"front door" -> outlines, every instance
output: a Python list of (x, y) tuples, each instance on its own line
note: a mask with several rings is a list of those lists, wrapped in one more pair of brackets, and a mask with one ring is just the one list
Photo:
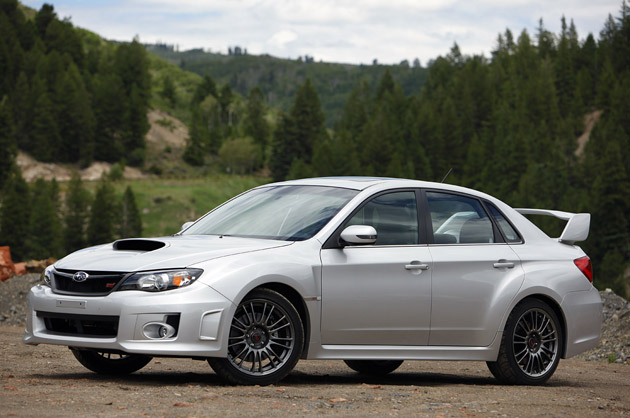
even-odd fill
[(351, 217), (343, 227), (350, 225), (371, 225), (376, 229), (378, 238), (374, 245), (350, 246), (322, 250), (322, 328), (322, 344), (356, 345), (427, 345), (429, 336), (431, 308), (431, 280), (432, 264), (428, 247), (420, 244), (416, 195), (415, 191), (399, 191), (380, 195), (372, 199)]

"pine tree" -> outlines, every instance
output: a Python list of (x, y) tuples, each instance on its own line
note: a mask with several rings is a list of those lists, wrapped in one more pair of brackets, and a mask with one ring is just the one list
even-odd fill
[(114, 68), (115, 72), (120, 78), (122, 82), (126, 97), (131, 97), (133, 89), (137, 89), (138, 101), (138, 105), (143, 107), (144, 110), (148, 109), (149, 102), (151, 94), (151, 80), (149, 70), (149, 62), (147, 53), (143, 45), (135, 38), (131, 43), (127, 43), (119, 45), (114, 56)]
[(113, 188), (107, 181), (102, 181), (96, 192), (91, 208), (87, 234), (88, 244), (91, 245), (103, 244), (113, 241), (115, 237), (115, 219), (118, 211)]
[(16, 262), (24, 260), (27, 256), (27, 250), (25, 240), (29, 233), (30, 203), (29, 189), (20, 172), (15, 166), (8, 177), (2, 192), (2, 205), (0, 209), (0, 246), (6, 245), (10, 247), (13, 260)]
[(134, 194), (130, 186), (128, 186), (125, 191), (122, 198), (122, 202), (120, 206), (121, 209), (119, 234), (121, 238), (136, 237), (140, 237), (142, 234), (142, 222), (140, 214), (136, 204)]
[(324, 115), (321, 109), (319, 98), (309, 78), (299, 87), (291, 110), (291, 116), (294, 122), (294, 126), (296, 130), (298, 148), (295, 157), (300, 158), (308, 164), (311, 160), (314, 146), (321, 141), (325, 140), (327, 136), (324, 123)]
[(117, 75), (103, 73), (97, 75), (94, 80), (93, 97), (96, 123), (94, 156), (96, 160), (114, 162), (119, 161), (125, 154), (123, 143), (124, 127), (123, 129), (125, 115), (127, 112), (128, 101), (126, 99), (121, 79)]
[(1, 191), (10, 174), (15, 164), (15, 157), (17, 153), (17, 144), (15, 138), (15, 131), (13, 125), (13, 118), (11, 114), (10, 105), (7, 97), (6, 96), (0, 99), (0, 189)]
[(12, 98), (11, 102), (13, 110), (13, 115), (15, 123), (15, 133), (16, 143), (22, 145), (26, 143), (29, 129), (29, 121), (31, 110), (29, 102), (30, 94), (28, 80), (25, 72), (21, 71), (19, 75), (14, 89), (11, 94)]
[(81, 179), (78, 173), (74, 172), (69, 184), (65, 200), (65, 209), (64, 222), (65, 226), (63, 236), (66, 251), (73, 252), (86, 246), (86, 226), (90, 196), (89, 192), (83, 188)]
[(191, 101), (191, 106), (193, 108), (203, 102), (205, 98), (209, 95), (216, 97), (218, 97), (216, 85), (212, 77), (207, 73), (203, 78), (201, 83), (197, 87)]
[(149, 71), (149, 64), (147, 52), (136, 38), (131, 43), (118, 45), (114, 57), (114, 69), (120, 80), (127, 100), (123, 115), (124, 129), (122, 141), (127, 160), (132, 165), (142, 165), (145, 157), (145, 136), (149, 129), (149, 124), (147, 118), (147, 112), (149, 108), (149, 101), (151, 94), (151, 81)]
[(47, 182), (42, 179), (38, 179), (34, 184), (32, 188), (31, 199), (31, 211), (27, 237), (26, 242), (27, 246), (28, 256), (33, 259), (43, 259), (51, 257), (58, 257), (62, 255), (61, 231), (61, 227), (57, 212), (54, 189)]
[(146, 114), (148, 108), (144, 105), (140, 90), (135, 84), (132, 87), (126, 114), (125, 119), (126, 130), (123, 143), (127, 156), (128, 163), (133, 166), (140, 166), (144, 163), (146, 143), (145, 142), (145, 136), (149, 129), (149, 125)]
[(59, 98), (59, 105), (57, 121), (59, 128), (61, 143), (56, 146), (58, 150), (58, 159), (67, 162), (81, 162), (81, 166), (88, 166), (92, 160), (94, 152), (94, 144), (93, 140), (96, 122), (92, 109), (89, 95), (85, 88), (77, 66), (71, 63), (63, 77), (56, 93)]
[[(591, 233), (595, 239), (588, 251), (601, 261), (607, 253), (614, 250), (619, 251), (627, 262), (630, 256), (630, 180), (623, 164), (621, 148), (615, 139), (614, 131), (601, 132), (606, 138), (607, 144), (600, 160), (597, 165), (597, 176), (592, 184), (590, 200), (593, 204)], [(607, 286), (614, 286), (617, 277), (601, 277), (601, 284)], [(623, 271), (623, 265), (611, 271)], [(616, 292), (623, 290), (615, 287)]]
[(382, 99), (386, 94), (390, 94), (393, 92), (395, 83), (389, 69), (386, 70), (380, 81), (379, 85), (377, 89), (376, 96), (377, 100)]
[(201, 117), (199, 110), (194, 110), (192, 114), (192, 120), (185, 150), (182, 158), (189, 164), (196, 166), (200, 166), (204, 164), (204, 156), (205, 152), (204, 145), (207, 141), (208, 134), (206, 126)]
[[(282, 115), (275, 132), (272, 144), (272, 153), (270, 158), (269, 167), (275, 180), (284, 180), (294, 164), (298, 166), (300, 175), (305, 173), (304, 167), (309, 166), (313, 155), (313, 148), (327, 139), (327, 135), (324, 124), (324, 117), (317, 93), (308, 78), (305, 83), (299, 87), (290, 114)], [(297, 167), (292, 174), (296, 175)], [(295, 160), (301, 160), (296, 164)]]
[(160, 96), (164, 98), (169, 104), (173, 109), (177, 102), (175, 85), (171, 76), (167, 74), (162, 80), (162, 88), (160, 92)]
[(48, 4), (43, 4), (39, 11), (37, 13), (35, 17), (35, 26), (37, 30), (38, 34), (40, 38), (44, 38), (46, 33), (47, 28), (50, 23), (57, 18), (57, 16), (52, 5)]
[(372, 93), (367, 82), (361, 81), (355, 86), (346, 100), (342, 116), (338, 122), (336, 127), (336, 131), (345, 130), (350, 133), (350, 138), (353, 142), (360, 134), (363, 127), (367, 121), (371, 112), (371, 107), (372, 103), (371, 96)]
[(279, 121), (273, 136), (272, 145), (272, 153), (270, 157), (269, 166), (274, 181), (281, 181), (285, 179), (289, 171), (294, 160), (298, 158), (300, 145), (295, 122), (291, 116), (286, 114), (281, 114)]
[(252, 137), (254, 141), (261, 149), (261, 155), (264, 155), (264, 152), (269, 140), (270, 128), (268, 123), (265, 119), (265, 110), (264, 95), (259, 86), (251, 90), (248, 98), (245, 125), (245, 134)]
[(225, 125), (231, 126), (233, 123), (233, 112), (231, 107), (233, 100), (233, 93), (231, 88), (229, 84), (225, 84), (221, 89), (218, 99), (221, 110), (221, 123)]
[(348, 131), (342, 130), (333, 137), (319, 144), (315, 149), (312, 161), (312, 167), (313, 175), (322, 176), (349, 176), (361, 174), (357, 152), (354, 148)]
[(60, 54), (69, 56), (78, 67), (83, 67), (85, 57), (84, 57), (82, 41), (77, 31), (75, 31), (71, 23), (66, 18), (62, 21), (55, 19), (47, 25), (43, 39), (48, 51), (58, 51)]
[(538, 53), (542, 58), (546, 58), (552, 56), (555, 52), (554, 39), (554, 35), (550, 32), (545, 29), (543, 23), (542, 17), (539, 21), (539, 26), (537, 32), (537, 45)]
[(52, 161), (54, 156), (54, 147), (61, 142), (57, 124), (54, 117), (54, 112), (53, 105), (46, 93), (43, 93), (36, 102), (34, 110), (34, 118), (30, 135), (30, 141), (33, 145), (31, 151), (33, 156), (37, 159), (43, 161)]

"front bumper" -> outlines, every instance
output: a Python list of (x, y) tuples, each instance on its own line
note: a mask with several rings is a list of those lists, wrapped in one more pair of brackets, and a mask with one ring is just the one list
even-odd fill
[(567, 345), (564, 358), (568, 358), (593, 348), (598, 344), (601, 335), (602, 315), (602, 301), (596, 288), (592, 287), (587, 291), (581, 291), (568, 293), (562, 302), (561, 307), (567, 322), (567, 336), (566, 341)]
[[(125, 291), (113, 292), (106, 296), (93, 297), (60, 295), (53, 293), (50, 287), (39, 285), (32, 288), (27, 297), (28, 304), (27, 327), (22, 341), (27, 344), (52, 344), (86, 348), (91, 348), (157, 356), (224, 357), (227, 352), (227, 342), (223, 335), (224, 321), (231, 316), (235, 307), (229, 300), (205, 284), (199, 282), (185, 288), (161, 292)], [(66, 332), (48, 329), (41, 313), (74, 318), (97, 316), (119, 319), (116, 336), (99, 336)], [(152, 339), (146, 336), (143, 330), (146, 324), (164, 321), (170, 315), (179, 315), (179, 323), (177, 333), (174, 337), (162, 339)]]

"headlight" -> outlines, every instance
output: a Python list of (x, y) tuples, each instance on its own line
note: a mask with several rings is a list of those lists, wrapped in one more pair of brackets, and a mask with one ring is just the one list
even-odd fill
[(51, 286), (51, 282), (53, 266), (51, 265), (47, 267), (46, 267), (42, 273), (41, 272), (40, 280), (43, 281), (42, 285), (45, 285), (49, 287)]
[(142, 272), (134, 274), (125, 280), (118, 290), (139, 290), (155, 292), (174, 289), (187, 286), (194, 282), (203, 273), (202, 269), (188, 269), (172, 270), (164, 271)]

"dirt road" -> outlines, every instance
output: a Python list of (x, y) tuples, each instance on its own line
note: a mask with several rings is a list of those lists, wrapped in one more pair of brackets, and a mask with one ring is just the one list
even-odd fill
[(236, 387), (223, 385), (205, 362), (186, 359), (155, 359), (141, 371), (123, 378), (102, 377), (86, 370), (77, 362), (67, 348), (47, 345), (32, 347), (21, 343), (22, 329), (15, 327), (0, 328), (0, 416), (83, 416), (87, 415), (124, 416), (284, 416), (307, 415), (386, 416), (593, 416), (630, 415), (630, 366), (573, 359), (562, 361), (554, 376), (545, 387), (514, 387), (497, 385), (483, 362), (407, 362), (395, 373), (381, 379), (367, 379), (351, 371), (340, 361), (301, 361), (293, 373), (279, 385), (264, 387)]

